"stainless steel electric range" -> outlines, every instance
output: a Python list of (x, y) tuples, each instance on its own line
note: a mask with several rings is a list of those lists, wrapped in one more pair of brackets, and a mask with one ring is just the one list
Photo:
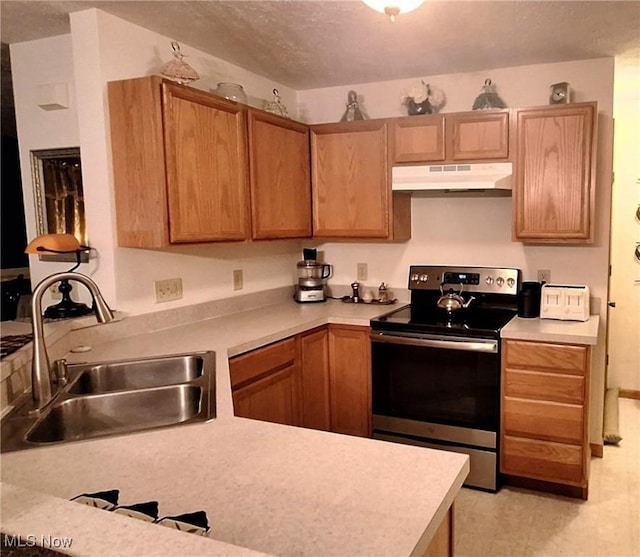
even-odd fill
[(465, 485), (493, 491), (500, 487), (498, 466), (500, 419), (500, 330), (517, 314), (517, 299), (521, 284), (521, 270), (511, 268), (411, 265), (409, 272), (411, 304), (371, 320), (372, 362), (373, 438), (470, 454), (471, 471)]

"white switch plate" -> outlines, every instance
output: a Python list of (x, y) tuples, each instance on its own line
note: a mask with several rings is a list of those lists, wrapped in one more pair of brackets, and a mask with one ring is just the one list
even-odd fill
[(181, 299), (183, 297), (182, 284), (181, 278), (173, 278), (158, 281), (154, 281), (156, 298), (156, 302), (159, 303)]
[(233, 270), (233, 289), (236, 290), (241, 290), (243, 287), (243, 273), (242, 269), (236, 269), (238, 270)]
[(368, 267), (367, 263), (357, 263), (357, 280), (360, 281), (364, 281), (368, 280)]

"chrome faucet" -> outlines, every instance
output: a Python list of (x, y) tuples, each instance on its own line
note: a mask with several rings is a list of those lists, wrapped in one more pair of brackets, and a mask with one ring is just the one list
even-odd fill
[(75, 281), (85, 285), (91, 293), (94, 301), (93, 308), (99, 323), (107, 323), (114, 320), (114, 315), (106, 303), (97, 285), (92, 279), (85, 275), (73, 272), (59, 272), (51, 275), (43, 279), (34, 289), (31, 302), (33, 337), (32, 380), (32, 395), (36, 413), (42, 410), (53, 398), (52, 389), (52, 373), (44, 338), (44, 333), (42, 309), (42, 298), (45, 291), (52, 285), (62, 280)]

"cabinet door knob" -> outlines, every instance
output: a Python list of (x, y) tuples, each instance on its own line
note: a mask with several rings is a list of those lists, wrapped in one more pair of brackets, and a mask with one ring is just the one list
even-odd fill
[(616, 302), (614, 301), (610, 301), (606, 304), (610, 307), (615, 308), (616, 306)]

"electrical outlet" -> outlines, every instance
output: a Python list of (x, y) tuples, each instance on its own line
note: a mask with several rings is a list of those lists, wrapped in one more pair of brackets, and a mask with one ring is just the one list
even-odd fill
[(183, 296), (182, 283), (181, 278), (173, 278), (164, 280), (154, 281), (156, 298), (156, 303), (164, 302), (181, 299)]
[(243, 273), (242, 269), (236, 269), (238, 270), (233, 270), (233, 289), (236, 290), (241, 290), (243, 287)]
[(62, 298), (62, 294), (59, 290), (59, 288), (60, 282), (53, 284), (49, 289), (51, 296), (52, 300), (61, 300)]
[(368, 277), (368, 267), (367, 263), (357, 263), (357, 280), (360, 281), (367, 281)]
[(550, 271), (551, 270), (538, 270), (537, 273), (537, 277), (539, 282), (550, 283), (551, 278)]

